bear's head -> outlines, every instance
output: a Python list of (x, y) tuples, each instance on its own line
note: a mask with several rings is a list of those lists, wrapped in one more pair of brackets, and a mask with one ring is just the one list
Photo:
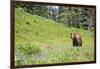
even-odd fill
[(70, 33), (71, 40), (72, 39), (75, 37), (76, 33)]

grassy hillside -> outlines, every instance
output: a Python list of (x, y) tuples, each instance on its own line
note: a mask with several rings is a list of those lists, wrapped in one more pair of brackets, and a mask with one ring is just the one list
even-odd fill
[[(36, 64), (40, 64), (57, 63), (74, 62), (90, 61), (94, 60), (94, 45), (93, 32), (89, 32), (85, 30), (81, 29), (71, 28), (67, 28), (67, 26), (63, 24), (59, 23), (56, 23), (55, 21), (48, 19), (44, 18), (46, 17), (41, 17), (36, 15), (32, 15), (26, 12), (21, 8), (16, 8), (15, 11), (15, 64), (18, 65)], [(77, 47), (73, 47), (72, 44), (72, 40), (70, 38), (70, 33), (72, 32), (78, 32), (82, 35), (83, 41), (83, 46), (79, 48)]]

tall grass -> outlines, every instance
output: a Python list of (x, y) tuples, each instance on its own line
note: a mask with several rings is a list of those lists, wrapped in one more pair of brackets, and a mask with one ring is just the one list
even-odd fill
[[(93, 36), (94, 36), (93, 32), (90, 32), (86, 30), (74, 28), (69, 28), (65, 26), (65, 24), (60, 23), (56, 23), (55, 21), (41, 17), (36, 15), (32, 15), (28, 13), (27, 13), (21, 8), (16, 8), (15, 11), (15, 65), (20, 65), (37, 64), (42, 64), (59, 63), (77, 62), (92, 61), (94, 60), (94, 40)], [(70, 38), (70, 33), (72, 32), (78, 32), (82, 35), (83, 43), (82, 47), (73, 47), (72, 44), (72, 40)], [(28, 21), (28, 25), (27, 23)]]

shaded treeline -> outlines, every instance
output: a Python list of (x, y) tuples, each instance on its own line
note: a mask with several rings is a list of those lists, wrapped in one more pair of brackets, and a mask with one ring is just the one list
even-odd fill
[(17, 4), (16, 2), (15, 7), (18, 8), (23, 8), (24, 10), (25, 11), (29, 13), (34, 15), (38, 15), (46, 18), (51, 19), (57, 22), (58, 23), (63, 23), (67, 25), (65, 26), (72, 27), (81, 28), (85, 29), (92, 30), (94, 29), (95, 17), (95, 8), (91, 7), (87, 8), (89, 7), (81, 7), (67, 6), (58, 6), (46, 5), (32, 4)]

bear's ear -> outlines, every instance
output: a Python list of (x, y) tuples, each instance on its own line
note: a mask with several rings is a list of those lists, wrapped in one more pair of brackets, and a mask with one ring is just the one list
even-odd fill
[(73, 34), (76, 35), (76, 33)]
[(73, 39), (73, 33), (70, 33), (70, 38)]

